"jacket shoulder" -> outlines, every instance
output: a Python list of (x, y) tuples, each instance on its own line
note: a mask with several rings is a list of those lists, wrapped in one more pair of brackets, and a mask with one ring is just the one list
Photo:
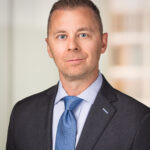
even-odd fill
[(130, 96), (123, 93), (115, 89), (114, 90), (115, 92), (117, 97), (117, 101), (116, 104), (115, 104), (119, 112), (123, 112), (121, 113), (125, 116), (129, 116), (127, 117), (132, 120), (134, 117), (134, 120), (138, 122), (138, 121), (142, 120), (142, 118), (148, 114), (150, 114), (150, 108), (139, 101)]
[(101, 94), (105, 96), (110, 103), (115, 102), (112, 104), (117, 106), (115, 107), (120, 110), (122, 113), (124, 109), (127, 112), (138, 112), (142, 113), (146, 112), (150, 112), (150, 108), (134, 98), (124, 93), (123, 93), (120, 91), (111, 86), (107, 81), (103, 75), (103, 84), (101, 90)]
[(32, 95), (25, 98), (21, 100), (16, 103), (13, 109), (19, 108), (21, 109), (30, 108), (34, 108), (32, 107), (43, 105), (45, 103), (46, 103), (54, 98), (55, 98), (55, 96), (57, 92), (57, 85), (55, 85), (43, 91)]

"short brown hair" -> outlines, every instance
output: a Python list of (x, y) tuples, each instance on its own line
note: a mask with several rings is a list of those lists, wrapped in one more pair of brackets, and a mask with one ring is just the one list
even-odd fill
[(103, 26), (100, 14), (100, 12), (96, 5), (90, 0), (58, 0), (58, 1), (54, 3), (50, 12), (48, 19), (47, 31), (47, 35), (48, 37), (50, 23), (51, 19), (51, 17), (54, 11), (59, 9), (72, 8), (81, 7), (79, 6), (84, 7), (88, 7), (92, 9), (99, 24), (100, 33), (102, 34), (103, 32)]

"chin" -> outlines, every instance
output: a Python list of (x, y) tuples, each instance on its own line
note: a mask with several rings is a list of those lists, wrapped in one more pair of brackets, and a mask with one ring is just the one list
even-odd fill
[(86, 78), (85, 77), (85, 75), (88, 73), (82, 73), (84, 72), (80, 73), (75, 72), (77, 73), (73, 72), (75, 73), (70, 73), (68, 72), (63, 74), (64, 78), (70, 81), (78, 80)]

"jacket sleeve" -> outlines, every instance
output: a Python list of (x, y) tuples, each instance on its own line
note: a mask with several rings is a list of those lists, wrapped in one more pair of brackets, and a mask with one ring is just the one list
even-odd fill
[(132, 150), (150, 150), (150, 113), (149, 113), (145, 115), (141, 121), (141, 123), (139, 129), (136, 134), (135, 139), (133, 143), (133, 147)]
[(14, 117), (15, 113), (15, 106), (12, 111), (9, 124), (7, 137), (6, 150), (17, 150), (15, 145), (14, 130), (15, 130), (14, 127), (14, 123), (15, 115)]

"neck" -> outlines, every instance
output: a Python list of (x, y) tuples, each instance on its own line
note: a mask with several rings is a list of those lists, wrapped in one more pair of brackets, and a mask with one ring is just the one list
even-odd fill
[(90, 75), (92, 76), (88, 75), (87, 77), (81, 79), (73, 80), (68, 80), (62, 76), (60, 76), (60, 79), (62, 83), (63, 87), (69, 96), (76, 96), (80, 94), (81, 93), (86, 89), (95, 81), (98, 76), (99, 72), (98, 74), (98, 70), (97, 73)]

